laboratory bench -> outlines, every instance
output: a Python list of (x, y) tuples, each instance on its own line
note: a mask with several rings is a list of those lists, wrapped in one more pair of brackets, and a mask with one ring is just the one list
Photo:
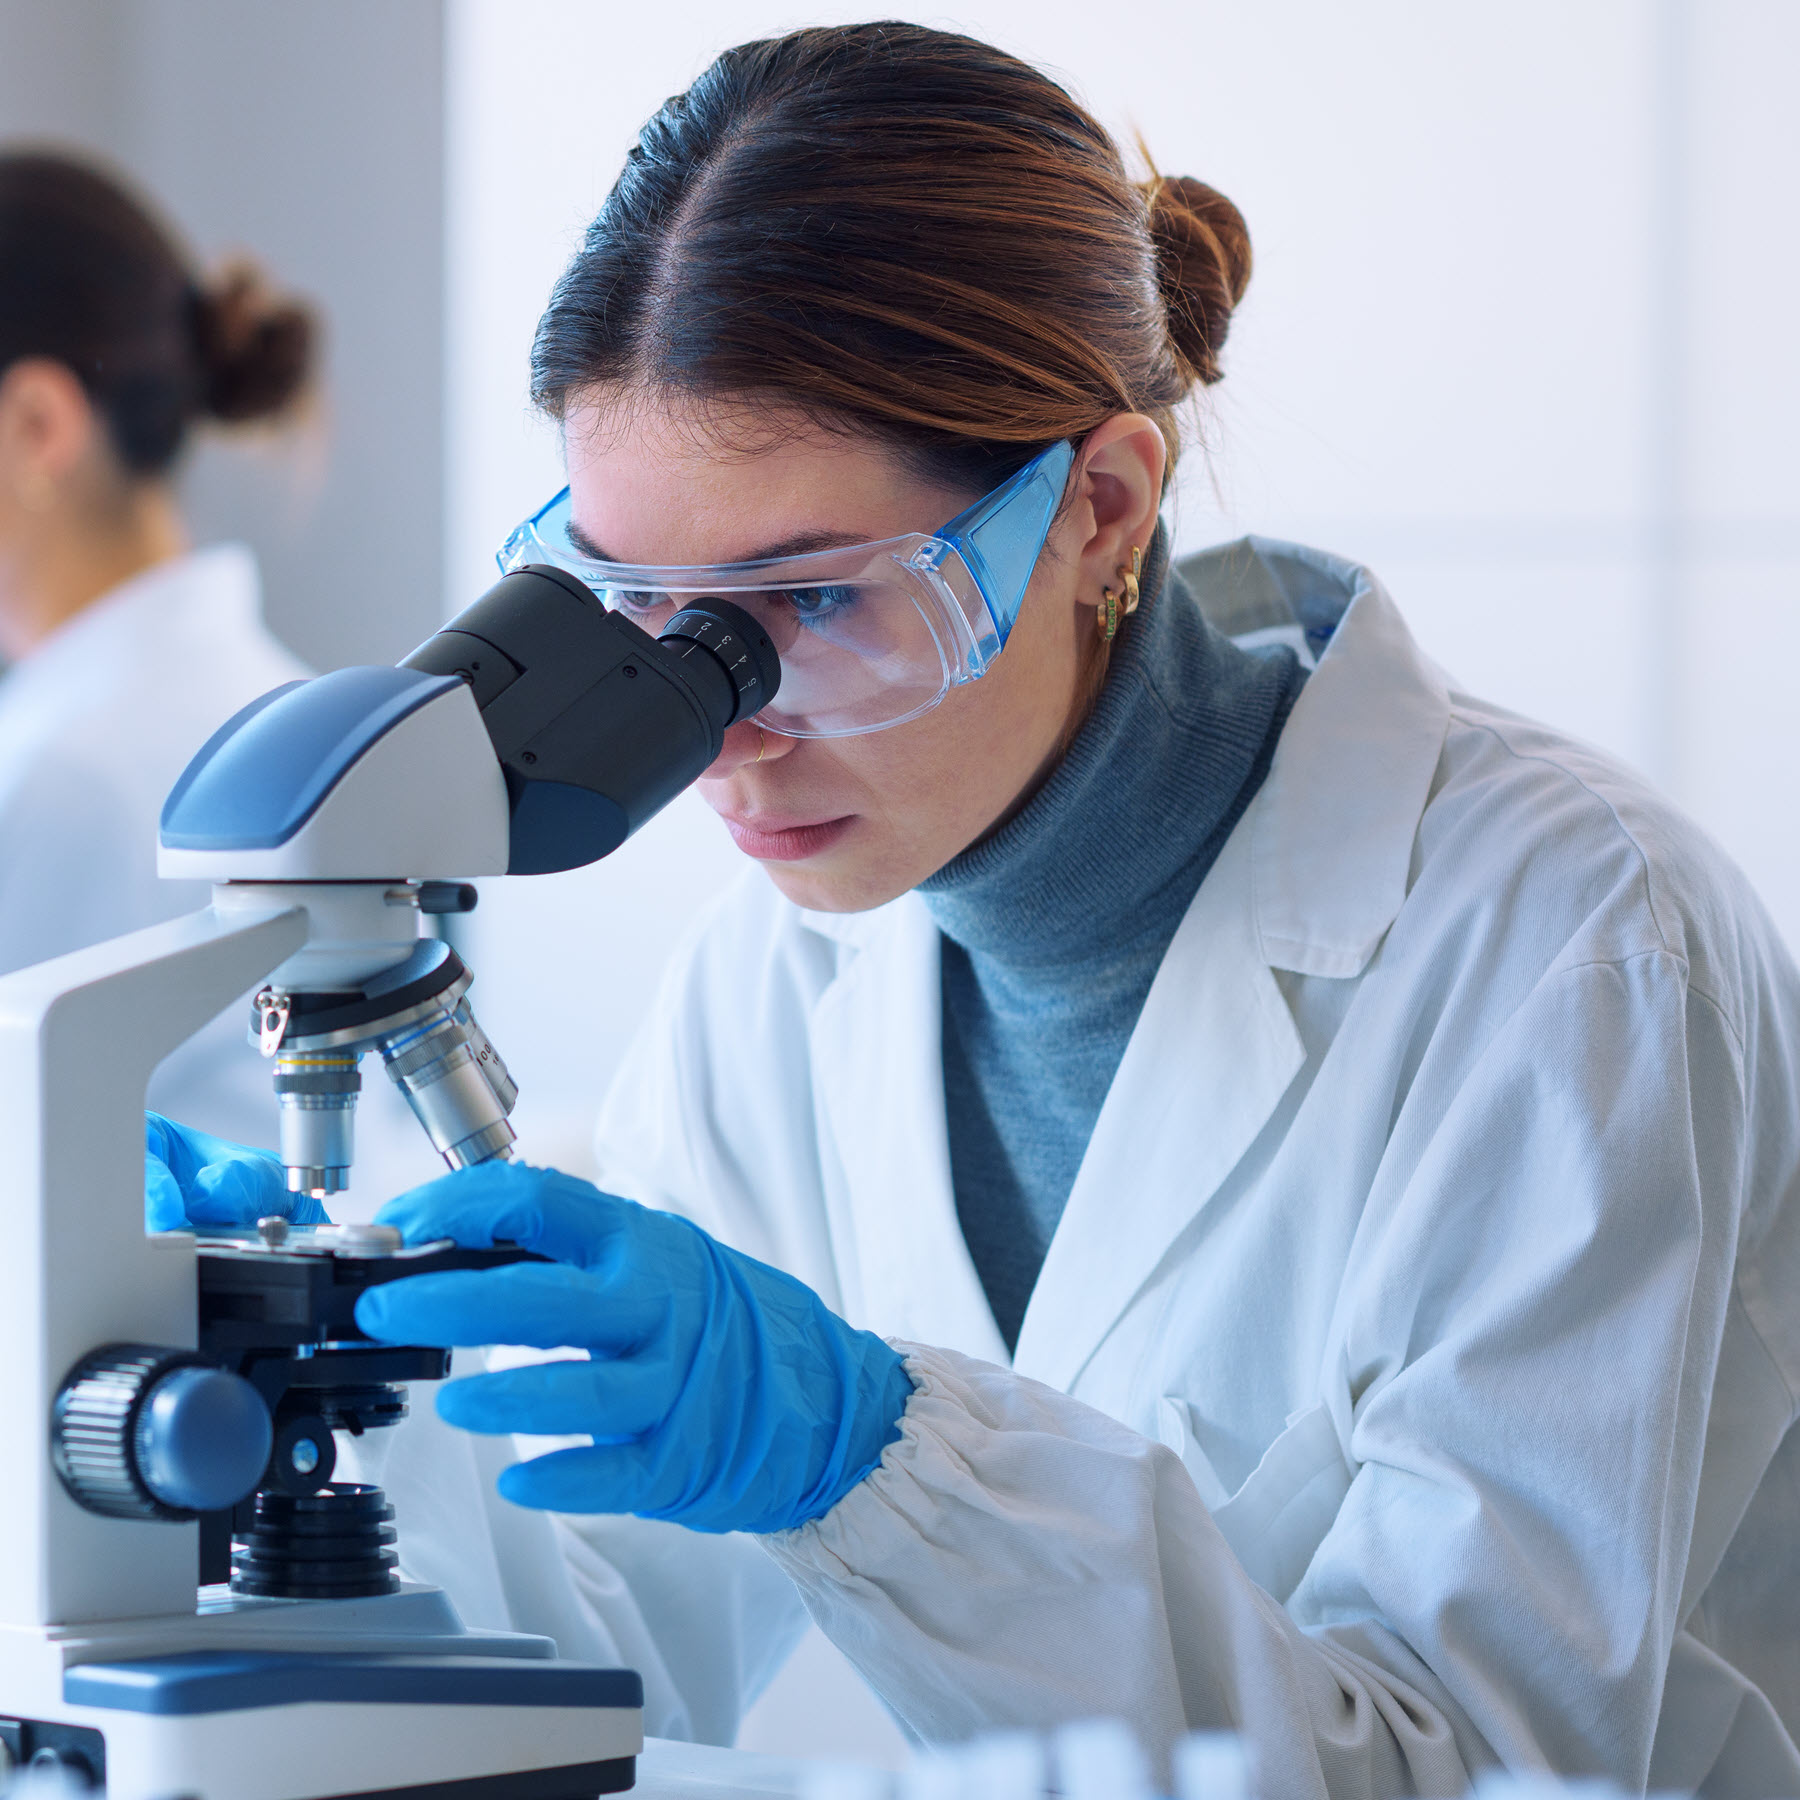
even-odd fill
[(667, 1740), (649, 1738), (638, 1761), (636, 1786), (629, 1793), (638, 1800), (794, 1800), (808, 1764), (804, 1760)]

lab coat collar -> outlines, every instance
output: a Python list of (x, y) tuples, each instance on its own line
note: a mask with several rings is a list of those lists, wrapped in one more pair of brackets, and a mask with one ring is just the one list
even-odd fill
[(1278, 984), (1257, 948), (1249, 867), (1252, 841), (1239, 825), (1210, 871), (1163, 959), (1110, 1087), (1023, 1319), (1014, 1362), (1023, 1374), (1070, 1391), (1085, 1365), (1180, 1234), (1221, 1189), (1264, 1127), (1304, 1062), (1304, 1048)]
[(1249, 827), (1257, 941), (1268, 966), (1309, 975), (1344, 978), (1363, 971), (1405, 901), (1412, 848), (1449, 723), (1447, 680), (1419, 649), (1389, 595), (1368, 569), (1310, 548), (1250, 537), (1185, 560), (1180, 566), (1211, 621), (1236, 637), (1296, 628), (1308, 646), (1323, 649), (1285, 727)]
[(1304, 1065), (1305, 1049), (1273, 969), (1342, 978), (1364, 969), (1404, 902), (1413, 845), (1447, 729), (1450, 705), (1444, 679), (1420, 655), (1390, 599), (1366, 570), (1322, 554), (1251, 539), (1192, 560), (1182, 571), (1213, 618), (1236, 637), (1298, 628), (1307, 651), (1322, 650), (1279, 741), (1271, 772), (1197, 894), (1159, 969), (1104, 1103), (1023, 1321), (1014, 1362), (1022, 1373), (1070, 1391), (1112, 1328), (1185, 1231), (1223, 1195)]

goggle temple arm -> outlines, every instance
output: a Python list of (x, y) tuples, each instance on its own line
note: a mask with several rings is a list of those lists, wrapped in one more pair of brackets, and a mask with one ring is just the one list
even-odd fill
[(958, 553), (983, 597), (994, 626), (996, 649), (1003, 648), (1018, 617), (1026, 591), (1062, 499), (1075, 458), (1074, 442), (1065, 439), (1040, 455), (995, 490), (947, 524), (937, 535)]

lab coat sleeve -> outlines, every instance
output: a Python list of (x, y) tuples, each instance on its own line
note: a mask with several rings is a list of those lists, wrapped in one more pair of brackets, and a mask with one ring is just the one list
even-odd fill
[(911, 1728), (930, 1740), (1116, 1713), (1161, 1753), (1186, 1729), (1240, 1728), (1256, 1747), (1265, 1791), (1288, 1800), (1463, 1793), (1470, 1772), (1495, 1761), (1645, 1781), (1684, 1578), (1714, 1369), (1731, 1289), (1745, 1132), (1741, 1055), (1733, 1028), (1668, 954), (1547, 973), (1370, 1200), (1346, 1304), (1349, 1492), (1286, 1608), (1250, 1580), (1176, 1455), (1064, 1394), (940, 1350), (910, 1350), (917, 1393), (881, 1466), (823, 1519), (766, 1542), (822, 1626)]

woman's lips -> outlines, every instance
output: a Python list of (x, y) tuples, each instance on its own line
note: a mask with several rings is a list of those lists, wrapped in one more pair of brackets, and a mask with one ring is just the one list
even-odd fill
[(851, 815), (809, 824), (786, 825), (771, 819), (752, 822), (727, 815), (720, 815), (738, 848), (755, 860), (787, 862), (804, 860), (821, 852), (837, 841), (855, 821)]

